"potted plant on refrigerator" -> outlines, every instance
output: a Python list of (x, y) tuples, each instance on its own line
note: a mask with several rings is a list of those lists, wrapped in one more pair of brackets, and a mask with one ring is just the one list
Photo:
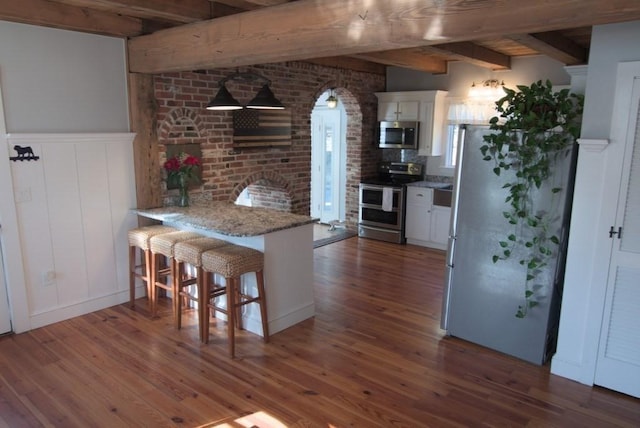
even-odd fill
[(516, 317), (523, 318), (527, 315), (528, 310), (538, 305), (537, 291), (543, 287), (538, 277), (540, 273), (550, 259), (555, 256), (562, 239), (550, 226), (558, 215), (547, 206), (543, 207), (536, 204), (538, 200), (552, 201), (555, 195), (572, 190), (549, 184), (558, 157), (571, 155), (574, 142), (579, 136), (583, 103), (583, 96), (571, 93), (567, 88), (555, 93), (549, 80), (545, 82), (538, 81), (528, 86), (517, 86), (518, 91), (504, 87), (505, 96), (496, 102), (497, 116), (490, 119), (490, 128), (495, 132), (485, 136), (481, 150), (484, 160), (494, 162), (493, 172), (499, 176), (506, 171), (510, 171), (509, 180), (502, 186), (507, 193), (503, 215), (509, 227), (504, 237), (499, 239), (496, 253), (491, 256), (494, 263), (516, 257), (526, 271), (522, 304), (518, 306)]

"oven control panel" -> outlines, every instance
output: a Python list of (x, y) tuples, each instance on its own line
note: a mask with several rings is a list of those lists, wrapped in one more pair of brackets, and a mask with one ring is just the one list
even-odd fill
[(423, 165), (418, 163), (406, 162), (383, 162), (379, 164), (378, 169), (379, 173), (386, 174), (390, 174), (420, 176), (422, 175), (422, 171)]

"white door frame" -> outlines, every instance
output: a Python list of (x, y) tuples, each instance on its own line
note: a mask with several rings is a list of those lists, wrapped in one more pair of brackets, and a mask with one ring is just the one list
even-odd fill
[[(346, 145), (346, 114), (342, 105), (338, 102), (338, 108), (334, 109), (316, 105), (312, 113), (312, 157), (311, 188), (311, 216), (319, 218), (321, 222), (326, 223), (333, 220), (344, 220), (345, 195)], [(317, 137), (323, 134), (324, 120), (329, 114), (337, 115), (336, 144), (332, 169), (333, 196), (331, 213), (327, 215), (324, 210), (324, 176), (325, 172), (324, 163), (324, 140)], [(319, 140), (323, 140), (321, 145)]]
[[(0, 245), (0, 335), (12, 332), (11, 320), (11, 316), (7, 290), (6, 286), (4, 270), (4, 261), (2, 249), (2, 245)], [(0, 225), (0, 233), (1, 231), (1, 223)]]
[[(16, 212), (10, 161), (9, 159), (11, 150), (7, 143), (8, 137), (6, 128), (5, 117), (2, 99), (1, 82), (0, 83), (0, 194), (4, 196), (0, 197), (0, 222), (2, 226), (0, 233), (0, 242), (3, 248), (5, 290), (8, 294), (9, 312), (14, 333), (19, 333), (30, 330), (30, 323), (28, 303), (25, 284), (24, 269), (22, 258), (22, 251), (18, 229), (18, 222)], [(0, 311), (5, 311), (5, 306), (1, 306)]]

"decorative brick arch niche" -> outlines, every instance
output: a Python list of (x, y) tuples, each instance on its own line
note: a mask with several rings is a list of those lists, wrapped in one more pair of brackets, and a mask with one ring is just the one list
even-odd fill
[(170, 111), (159, 124), (159, 137), (160, 141), (167, 142), (174, 144), (201, 143), (205, 139), (206, 132), (202, 118), (193, 110), (189, 108), (177, 108)]
[[(161, 167), (168, 158), (168, 157), (184, 151), (194, 155), (201, 159), (204, 157), (201, 148), (207, 140), (207, 133), (204, 121), (197, 112), (189, 108), (176, 108), (171, 110), (163, 117), (158, 126), (158, 136), (160, 144), (159, 149), (159, 160)], [(173, 205), (177, 203), (178, 193), (177, 189), (168, 190), (165, 185), (162, 186), (164, 205)], [(193, 200), (202, 199), (206, 198), (202, 186), (192, 186), (190, 193)], [(201, 176), (203, 184), (207, 178), (204, 170)]]
[(247, 206), (267, 208), (288, 212), (291, 211), (293, 198), (290, 189), (290, 184), (281, 176), (273, 172), (262, 171), (254, 174), (247, 177), (240, 183), (236, 187), (230, 196), (229, 202)]

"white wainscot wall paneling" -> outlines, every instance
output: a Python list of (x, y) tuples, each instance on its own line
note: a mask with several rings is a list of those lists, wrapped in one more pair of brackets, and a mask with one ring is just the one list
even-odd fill
[(137, 225), (137, 218), (132, 212), (136, 202), (132, 142), (135, 134), (127, 133), (108, 133), (104, 134), (8, 134), (7, 139), (9, 152), (15, 157), (14, 146), (31, 147), (37, 160), (19, 160), (10, 163), (23, 263), (31, 329), (124, 302), (128, 299), (128, 274), (127, 231)]

